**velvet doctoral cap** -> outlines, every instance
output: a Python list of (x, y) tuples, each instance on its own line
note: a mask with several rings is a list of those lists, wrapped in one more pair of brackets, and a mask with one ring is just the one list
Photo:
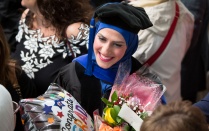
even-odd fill
[(101, 22), (108, 24), (114, 25), (134, 33), (137, 34), (141, 29), (145, 29), (152, 26), (152, 24), (148, 16), (143, 8), (137, 7), (129, 6), (125, 3), (121, 3), (115, 4), (108, 3), (106, 4), (101, 6), (97, 8), (94, 14), (94, 18), (98, 18)]

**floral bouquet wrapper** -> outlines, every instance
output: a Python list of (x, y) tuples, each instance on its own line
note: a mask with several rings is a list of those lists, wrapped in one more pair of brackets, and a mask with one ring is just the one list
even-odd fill
[(128, 67), (130, 67), (128, 63), (124, 63), (120, 65), (119, 70), (117, 74), (116, 79), (112, 88), (111, 94), (109, 100), (102, 98), (102, 100), (106, 105), (105, 110), (104, 108), (102, 117), (99, 116), (98, 113), (94, 112), (94, 116), (95, 130), (100, 131), (130, 131), (134, 130), (139, 131), (142, 123), (145, 118), (150, 115), (155, 108), (161, 103), (161, 98), (166, 89), (166, 87), (161, 83), (159, 78), (157, 75), (149, 73), (149, 69), (145, 66), (141, 68), (136, 72), (130, 75), (128, 75), (130, 71)]
[(36, 98), (22, 99), (20, 102), (20, 109), (22, 118), (22, 122), (24, 126), (25, 131), (35, 131), (39, 130), (56, 131), (93, 131), (94, 129), (93, 120), (75, 99), (72, 95), (56, 84), (51, 84), (46, 92), (42, 95)]

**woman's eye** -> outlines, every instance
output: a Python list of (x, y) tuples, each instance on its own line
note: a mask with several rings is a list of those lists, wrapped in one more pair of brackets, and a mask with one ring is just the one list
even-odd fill
[(106, 39), (103, 37), (99, 37), (100, 42), (101, 41), (105, 41)]
[(114, 42), (114, 46), (119, 47), (121, 47), (123, 45), (115, 43)]

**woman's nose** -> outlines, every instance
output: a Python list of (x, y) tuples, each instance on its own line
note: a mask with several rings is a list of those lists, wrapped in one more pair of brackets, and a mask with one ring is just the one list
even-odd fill
[(110, 54), (111, 50), (110, 44), (108, 43), (107, 43), (103, 45), (102, 48), (101, 52), (103, 55), (107, 55)]

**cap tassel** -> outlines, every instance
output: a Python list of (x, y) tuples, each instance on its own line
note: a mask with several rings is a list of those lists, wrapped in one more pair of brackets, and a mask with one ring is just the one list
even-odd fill
[(96, 19), (92, 18), (90, 24), (89, 40), (88, 55), (87, 67), (85, 73), (87, 75), (91, 76), (92, 74), (92, 59), (93, 49), (93, 45), (95, 34), (95, 20)]

